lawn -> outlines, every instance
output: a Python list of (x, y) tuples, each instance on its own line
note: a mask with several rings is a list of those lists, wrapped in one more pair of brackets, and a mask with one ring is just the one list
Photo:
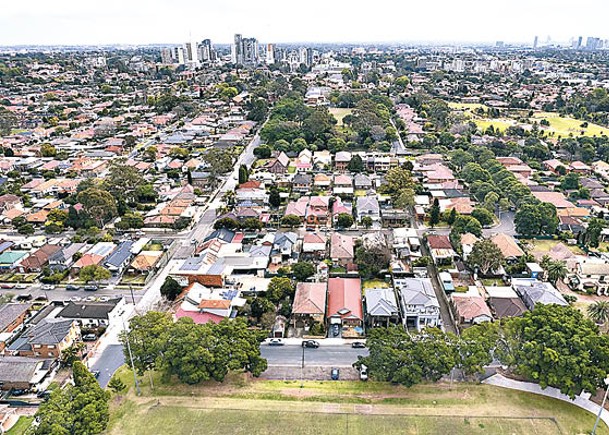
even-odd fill
[(570, 133), (577, 137), (582, 134), (586, 136), (592, 136), (609, 135), (609, 129), (593, 123), (588, 123), (588, 128), (582, 128), (581, 125), (584, 121), (579, 120), (572, 118), (563, 117), (556, 113), (544, 112), (534, 113), (533, 118), (537, 120), (545, 119), (550, 122), (550, 127), (545, 127), (544, 130), (553, 132), (558, 136), (569, 136)]
[(363, 289), (384, 288), (389, 288), (389, 284), (386, 282), (382, 280), (366, 280), (368, 281), (363, 281), (362, 286)]
[(557, 240), (551, 240), (527, 240), (526, 243), (530, 246), (532, 251), (548, 252), (555, 246), (559, 243), (563, 243), (573, 254), (578, 255), (584, 255), (584, 253), (579, 246), (575, 245), (568, 245), (564, 242)]
[(473, 111), (477, 109), (482, 108), (486, 110), (488, 108), (486, 105), (477, 103), (463, 103), (449, 102), (448, 105), (451, 109), (469, 111)]
[[(370, 433), (370, 428), (381, 434), (427, 434), (431, 433), (470, 434), (588, 434), (596, 416), (568, 403), (545, 397), (497, 387), (468, 383), (443, 383), (418, 385), (411, 388), (370, 381), (366, 383), (355, 381), (305, 381), (301, 389), (301, 381), (270, 381), (254, 380), (233, 373), (225, 383), (206, 382), (192, 387), (174, 381), (163, 384), (158, 373), (153, 376), (155, 388), (151, 390), (148, 377), (141, 378), (142, 396), (136, 397), (133, 392), (133, 381), (129, 372), (124, 366), (117, 374), (130, 388), (121, 400), (112, 400), (109, 434), (159, 433), (184, 434), (196, 433), (209, 434), (257, 434), (294, 433), (301, 434)], [(609, 430), (603, 425), (597, 434), (609, 435)]]
[(495, 118), (487, 119), (489, 118), (481, 119), (476, 118), (472, 120), (480, 130), (485, 131), (488, 127), (492, 125), (496, 129), (503, 131), (505, 131), (508, 127), (516, 125), (515, 121), (509, 119), (503, 118)]
[(9, 430), (6, 433), (6, 435), (23, 435), (30, 426), (33, 420), (33, 417), (20, 417), (16, 424)]
[(348, 115), (352, 113), (352, 109), (348, 108), (329, 108), (329, 112), (336, 118), (338, 127), (343, 125), (343, 118)]

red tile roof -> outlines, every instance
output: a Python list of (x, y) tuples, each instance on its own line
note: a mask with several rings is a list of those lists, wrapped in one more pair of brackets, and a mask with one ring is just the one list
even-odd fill
[(342, 318), (352, 318), (363, 319), (361, 289), (361, 282), (359, 278), (330, 278), (328, 281), (328, 302), (327, 317), (339, 315)]

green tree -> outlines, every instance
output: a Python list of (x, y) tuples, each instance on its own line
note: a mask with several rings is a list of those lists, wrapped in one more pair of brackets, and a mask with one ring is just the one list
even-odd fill
[(202, 156), (202, 160), (207, 164), (207, 168), (210, 173), (211, 178), (215, 180), (220, 174), (224, 174), (228, 172), (232, 169), (233, 165), (233, 160), (230, 154), (217, 148), (211, 148)]
[(564, 190), (576, 190), (580, 188), (579, 174), (578, 174), (574, 172), (570, 172), (562, 178), (561, 183), (561, 188)]
[(109, 382), (108, 384), (108, 388), (110, 388), (115, 394), (119, 394), (124, 391), (127, 387), (125, 383), (118, 377), (117, 376), (113, 376)]
[(498, 323), (492, 322), (485, 322), (485, 323), (467, 328), (463, 330), (458, 345), (460, 368), (464, 371), (466, 375), (473, 375), (477, 373), (484, 374), (484, 367), (492, 363), (492, 352), (496, 346), (499, 336), (499, 332)]
[(360, 155), (359, 154), (355, 154), (351, 159), (347, 166), (347, 170), (351, 172), (358, 173), (364, 172), (365, 169), (363, 161)]
[(558, 261), (551, 261), (548, 265), (546, 270), (548, 279), (551, 282), (555, 285), (557, 284), (559, 280), (563, 280), (567, 275), (568, 270), (564, 261), (556, 260)]
[(168, 276), (160, 288), (160, 292), (163, 297), (170, 301), (174, 301), (180, 295), (182, 291), (182, 286), (174, 279), (170, 276)]
[(52, 145), (48, 143), (45, 143), (40, 146), (40, 152), (42, 157), (55, 157), (57, 153), (56, 148)]
[(451, 371), (458, 361), (458, 353), (454, 335), (446, 334), (435, 328), (428, 328), (421, 334), (412, 334), (399, 327), (391, 327), (389, 328), (374, 328), (369, 332), (367, 343), (369, 350), (369, 357), (359, 357), (356, 366), (367, 365), (370, 377), (376, 380), (401, 384), (410, 387), (422, 382), (436, 382)]
[(294, 292), (294, 288), (290, 279), (283, 277), (275, 277), (271, 279), (267, 288), (266, 296), (268, 300), (276, 304), (287, 296), (292, 296)]
[(72, 368), (74, 381), (74, 385), (68, 384), (63, 388), (57, 388), (53, 390), (48, 401), (42, 403), (36, 414), (36, 418), (39, 424), (31, 430), (34, 435), (90, 435), (99, 434), (105, 431), (109, 418), (109, 394), (101, 388), (94, 377), (81, 362), (75, 361)]
[(278, 189), (274, 188), (273, 190), (273, 187), (270, 191), (269, 196), (269, 203), (271, 206), (276, 208), (280, 206), (281, 202), (281, 198)]
[(78, 202), (82, 204), (85, 212), (101, 226), (106, 221), (118, 215), (116, 201), (112, 195), (107, 191), (96, 188), (88, 188), (77, 195)]
[(429, 216), (429, 224), (432, 228), (439, 224), (440, 220), (440, 209), (439, 202), (437, 198), (434, 198), (434, 200), (430, 209)]
[(247, 182), (249, 177), (248, 169), (245, 165), (241, 165), (239, 168), (238, 173), (238, 180), (239, 184), (243, 184)]
[(299, 217), (295, 215), (287, 215), (282, 218), (280, 223), (282, 227), (286, 227), (293, 228), (298, 226), (302, 223)]
[(102, 266), (97, 265), (93, 264), (93, 265), (84, 266), (84, 267), (80, 269), (79, 275), (79, 279), (86, 282), (93, 281), (99, 283), (100, 281), (109, 279), (112, 273)]
[(471, 214), (472, 217), (479, 221), (482, 226), (488, 226), (494, 223), (494, 215), (490, 211), (485, 208), (479, 207), (475, 207)]
[(8, 110), (3, 107), (0, 107), (0, 136), (9, 135), (14, 128), (18, 125), (18, 120), (15, 114)]
[(308, 262), (299, 262), (290, 267), (295, 280), (302, 282), (306, 281), (307, 279), (315, 274), (315, 267), (312, 263)]
[(174, 147), (169, 150), (168, 156), (173, 158), (182, 160), (186, 160), (189, 157), (190, 153), (188, 149), (180, 147)]
[(367, 229), (371, 228), (373, 224), (373, 221), (371, 217), (369, 216), (363, 216), (361, 220), (361, 224)]
[(350, 228), (354, 223), (354, 219), (352, 215), (347, 213), (340, 213), (337, 218), (337, 225), (341, 228)]
[(272, 151), (270, 147), (266, 145), (262, 145), (255, 148), (253, 152), (255, 156), (261, 159), (267, 159), (271, 157), (271, 155)]
[(572, 398), (584, 391), (594, 393), (597, 388), (605, 388), (604, 381), (609, 369), (609, 336), (599, 334), (598, 327), (590, 320), (586, 319), (580, 311), (569, 306), (565, 306), (538, 304), (533, 311), (525, 313), (522, 317), (510, 318), (504, 327), (495, 353), (502, 363), (518, 374), (539, 383), (542, 388), (553, 386)]
[(609, 320), (609, 301), (596, 301), (587, 306), (587, 314), (590, 319), (594, 322), (599, 325), (606, 325)]
[(382, 191), (396, 197), (401, 193), (403, 189), (414, 189), (414, 183), (412, 179), (410, 171), (407, 170), (401, 167), (395, 167), (390, 169), (387, 173), (385, 177), (385, 184), (381, 188)]
[(368, 278), (376, 276), (383, 270), (388, 269), (391, 258), (391, 252), (387, 244), (373, 244), (369, 246), (361, 246), (356, 249), (355, 254), (355, 262), (358, 266), (358, 270), (361, 276), (365, 278)]
[(473, 246), (472, 251), (468, 256), (467, 261), (471, 268), (476, 267), (477, 266), (482, 276), (487, 275), (489, 271), (497, 270), (504, 262), (503, 254), (496, 244), (490, 240), (486, 239), (475, 242)]
[(228, 217), (224, 217), (217, 220), (214, 224), (214, 229), (227, 229), (231, 230), (235, 229), (239, 227), (239, 222), (236, 220), (232, 218)]
[(129, 320), (129, 328), (121, 333), (119, 337), (122, 344), (126, 362), (130, 360), (127, 344), (128, 340), (135, 368), (140, 376), (149, 370), (153, 370), (157, 368), (157, 359), (159, 358), (164, 347), (168, 332), (171, 328), (173, 322), (170, 314), (153, 311), (150, 311), (143, 315), (136, 315)]

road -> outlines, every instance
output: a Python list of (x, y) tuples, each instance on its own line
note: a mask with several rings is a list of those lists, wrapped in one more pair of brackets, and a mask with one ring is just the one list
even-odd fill
[[(323, 345), (316, 349), (310, 348), (305, 348), (305, 365), (335, 367), (351, 367), (359, 355), (364, 356), (368, 356), (368, 349), (354, 349), (349, 345), (335, 345), (329, 346)], [(301, 367), (303, 350), (301, 346), (297, 345), (271, 346), (267, 344), (261, 344), (261, 356), (266, 358), (269, 366), (288, 366)]]
[(507, 211), (509, 212), (502, 212), (500, 215), (500, 221), (498, 225), (490, 228), (483, 229), (483, 235), (486, 237), (492, 236), (496, 234), (502, 233), (507, 235), (514, 236), (516, 233), (514, 221), (515, 213)]
[[(222, 196), (227, 192), (235, 188), (237, 184), (239, 167), (243, 164), (250, 167), (256, 158), (252, 152), (260, 143), (260, 139), (257, 134), (244, 150), (235, 164), (235, 168), (219, 187), (207, 205), (199, 220), (187, 234), (183, 243), (189, 244), (191, 239), (201, 240), (212, 230), (216, 215), (216, 211), (221, 205)], [(103, 343), (99, 346), (99, 353), (92, 358), (92, 369), (100, 371), (100, 384), (104, 386), (103, 381), (107, 383), (117, 368), (125, 362), (122, 353), (122, 347), (118, 342), (118, 334), (122, 329), (122, 325), (117, 325), (113, 330), (109, 330), (107, 336), (101, 339)], [(161, 301), (160, 288), (171, 271), (181, 261), (171, 258), (165, 267), (158, 272), (154, 279), (149, 282), (145, 289), (134, 292), (136, 304), (135, 308), (130, 314), (142, 314), (157, 307)], [(104, 296), (102, 289), (97, 292), (68, 292), (56, 288), (58, 299), (64, 298), (63, 294), (67, 292), (68, 299), (77, 293), (82, 294), (95, 293), (95, 296)], [(126, 301), (132, 302), (130, 293), (127, 289)], [(113, 290), (111, 294), (117, 294), (117, 290)], [(127, 317), (124, 323), (128, 323)], [(121, 349), (119, 353), (117, 347)]]
[(90, 368), (93, 372), (97, 370), (101, 373), (99, 374), (98, 381), (102, 388), (105, 388), (110, 380), (115, 371), (125, 363), (123, 351), (123, 346), (120, 344), (111, 344), (106, 347), (100, 356)]

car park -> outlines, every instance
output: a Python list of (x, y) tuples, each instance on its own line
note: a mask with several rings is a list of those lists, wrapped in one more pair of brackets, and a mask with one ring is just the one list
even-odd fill
[(304, 340), (301, 345), (306, 348), (317, 348), (320, 346), (319, 342), (318, 342), (314, 340)]
[(366, 347), (365, 343), (357, 341), (355, 343), (354, 341), (351, 345), (352, 348), (364, 348)]
[(340, 372), (338, 368), (332, 368), (331, 371), (331, 379), (334, 380), (339, 380), (339, 378)]
[(271, 338), (270, 340), (269, 338), (268, 345), (271, 346), (283, 346), (284, 344), (283, 340), (279, 338)]

